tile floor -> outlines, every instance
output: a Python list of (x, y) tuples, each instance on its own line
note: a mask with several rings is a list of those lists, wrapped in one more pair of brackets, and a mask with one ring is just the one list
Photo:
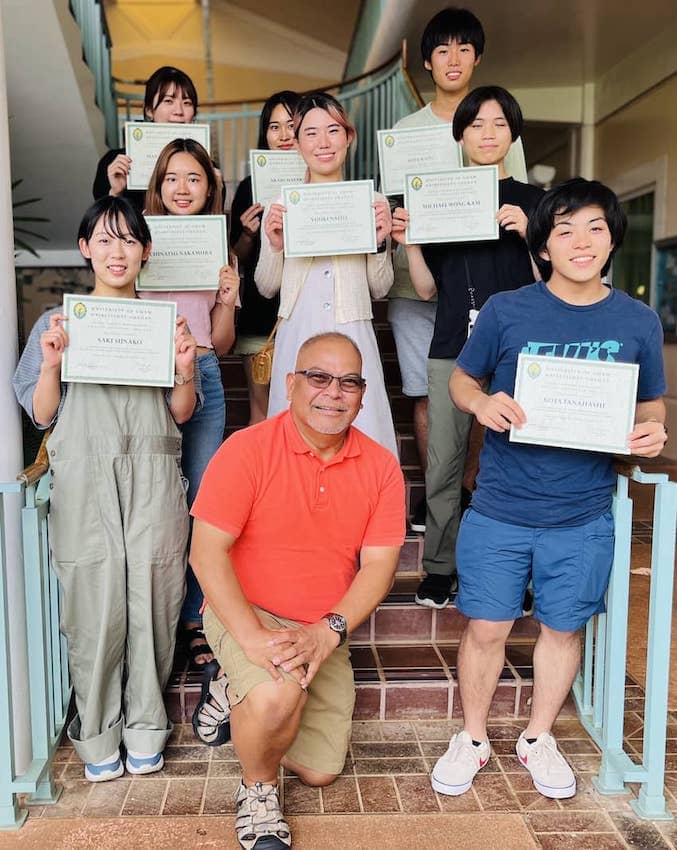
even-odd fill
[[(449, 737), (459, 724), (446, 721), (355, 721), (349, 755), (343, 774), (333, 785), (323, 789), (306, 788), (292, 775), (284, 775), (284, 809), (289, 816), (324, 815), (427, 814), (518, 813), (537, 844), (545, 850), (576, 848), (602, 850), (627, 848), (673, 850), (677, 847), (677, 829), (672, 823), (654, 824), (637, 820), (629, 806), (627, 796), (601, 797), (590, 783), (599, 766), (599, 751), (574, 716), (561, 716), (555, 729), (561, 748), (576, 771), (579, 791), (571, 800), (556, 801), (545, 799), (533, 789), (530, 778), (514, 756), (515, 743), (523, 724), (518, 720), (495, 721), (490, 727), (493, 751), (491, 760), (476, 779), (471, 792), (454, 799), (433, 793), (427, 777), (437, 757), (445, 751)], [(165, 753), (167, 766), (160, 774), (93, 785), (82, 779), (82, 766), (70, 745), (60, 747), (55, 764), (55, 779), (65, 787), (61, 798), (55, 806), (30, 807), (30, 819), (195, 816), (232, 816), (239, 771), (231, 745), (211, 749), (197, 745), (189, 725), (177, 725)], [(643, 696), (641, 688), (629, 680), (627, 689), (626, 742), (630, 751), (641, 753)], [(669, 716), (666, 791), (670, 803), (677, 812), (677, 715)]]

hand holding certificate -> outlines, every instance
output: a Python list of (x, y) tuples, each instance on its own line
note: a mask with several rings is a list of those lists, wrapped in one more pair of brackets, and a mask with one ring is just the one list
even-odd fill
[(285, 208), (283, 229), (284, 251), (286, 257), (309, 257), (354, 254), (375, 253), (377, 249), (373, 181), (369, 180), (304, 184), (296, 187), (283, 189), (283, 204)]
[(400, 195), (404, 193), (406, 175), (418, 172), (442, 172), (450, 169), (461, 168), (463, 164), (460, 145), (454, 140), (450, 123), (438, 126), (417, 128), (408, 128), (377, 131), (379, 166), (383, 192), (387, 195)]
[(250, 150), (250, 168), (253, 202), (266, 206), (280, 197), (283, 186), (293, 186), (304, 182), (308, 166), (298, 152), (293, 150)]
[(514, 398), (526, 415), (526, 422), (519, 428), (511, 427), (510, 440), (516, 442), (621, 454), (629, 454), (628, 437), (634, 426), (637, 386), (639, 367), (635, 364), (522, 354), (518, 358)]
[(157, 216), (146, 216), (152, 239), (152, 252), (146, 264), (140, 271), (137, 281), (137, 290), (161, 291), (216, 290), (219, 286), (219, 274), (222, 267), (228, 264), (225, 215), (161, 215)]
[(495, 165), (457, 169), (433, 173), (406, 174), (404, 204), (409, 216), (406, 240), (408, 244), (423, 244), (493, 240), (499, 238), (499, 227), (496, 217), (498, 209), (498, 169)]
[(174, 386), (176, 307), (175, 302), (146, 301), (138, 299), (112, 298), (66, 294), (63, 299), (68, 341), (61, 360), (61, 381), (68, 382), (170, 387)]
[(208, 124), (191, 124), (136, 122), (125, 122), (125, 131), (126, 153), (132, 161), (127, 180), (127, 189), (144, 190), (148, 188), (152, 173), (159, 155), (166, 145), (178, 138), (190, 138), (200, 143), (210, 153), (210, 129)]

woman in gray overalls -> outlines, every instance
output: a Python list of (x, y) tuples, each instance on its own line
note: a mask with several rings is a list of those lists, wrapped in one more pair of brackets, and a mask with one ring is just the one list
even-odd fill
[[(195, 381), (195, 343), (183, 319), (178, 319), (175, 336), (175, 386), (170, 392), (160, 388), (60, 382), (61, 357), (68, 341), (59, 307), (42, 316), (33, 329), (13, 379), (18, 399), (39, 429), (56, 423), (48, 444), (51, 473), (50, 545), (62, 592), (61, 628), (68, 641), (69, 665), (75, 692), (77, 712), (67, 732), (85, 766), (85, 777), (91, 781), (114, 779), (126, 770), (136, 775), (162, 769), (162, 753), (171, 729), (162, 694), (171, 671), (177, 622), (184, 593), (188, 515), (180, 469), (181, 437), (176, 425), (192, 416), (200, 390)], [(85, 215), (79, 229), (79, 247), (95, 274), (94, 296), (135, 298), (135, 279), (151, 248), (150, 234), (142, 216), (124, 199), (108, 196), (96, 202)], [(125, 766), (120, 757), (121, 740), (126, 748)]]

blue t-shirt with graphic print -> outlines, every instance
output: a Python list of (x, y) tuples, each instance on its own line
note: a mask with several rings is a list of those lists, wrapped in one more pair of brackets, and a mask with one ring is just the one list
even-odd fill
[[(481, 309), (474, 330), (457, 359), (457, 365), (475, 378), (490, 378), (492, 394), (503, 391), (513, 397), (518, 354), (523, 353), (640, 364), (637, 401), (648, 401), (664, 395), (666, 388), (662, 356), (663, 336), (659, 318), (653, 310), (621, 291), (612, 289), (604, 299), (592, 305), (576, 306), (563, 301), (551, 293), (542, 281), (513, 291), (493, 295)], [(613, 468), (613, 456), (604, 453), (511, 443), (506, 432), (500, 434), (487, 428), (480, 461), (480, 470), (471, 506), (480, 513), (500, 521), (533, 527), (573, 526), (589, 522), (609, 509), (616, 478)]]

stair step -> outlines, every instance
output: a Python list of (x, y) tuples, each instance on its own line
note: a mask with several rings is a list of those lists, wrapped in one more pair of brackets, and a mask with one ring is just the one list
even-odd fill
[(372, 301), (372, 305), (373, 319), (375, 323), (387, 323), (388, 301), (387, 297), (382, 299)]
[(380, 353), (383, 359), (388, 355), (396, 355), (396, 350), (394, 338), (390, 325), (386, 322), (374, 322), (374, 328)]
[[(355, 644), (351, 643), (351, 656), (356, 686), (355, 720), (416, 719), (457, 719), (461, 713), (457, 674), (458, 643), (438, 642), (393, 645), (379, 644)], [(527, 714), (533, 687), (532, 638), (529, 643), (523, 640), (508, 643), (505, 662), (490, 710), (490, 717), (515, 718)], [(174, 673), (165, 694), (170, 718), (173, 722), (189, 723), (200, 694), (201, 674), (181, 671)], [(573, 707), (567, 703), (564, 712), (573, 711)]]
[[(351, 656), (357, 691), (355, 719), (445, 719), (458, 717), (460, 710), (456, 669), (459, 642), (467, 619), (452, 605), (438, 611), (417, 605), (412, 600), (421, 576), (398, 574), (392, 590), (367, 621), (350, 635)], [(516, 620), (506, 645), (506, 660), (491, 710), (491, 717), (516, 717), (525, 714), (533, 685), (533, 648), (538, 632), (538, 624), (531, 616)], [(175, 659), (174, 670), (166, 694), (171, 719), (176, 722), (189, 722), (200, 693), (201, 674), (188, 671), (186, 653), (179, 647)], [(411, 553), (420, 541), (407, 539)]]

